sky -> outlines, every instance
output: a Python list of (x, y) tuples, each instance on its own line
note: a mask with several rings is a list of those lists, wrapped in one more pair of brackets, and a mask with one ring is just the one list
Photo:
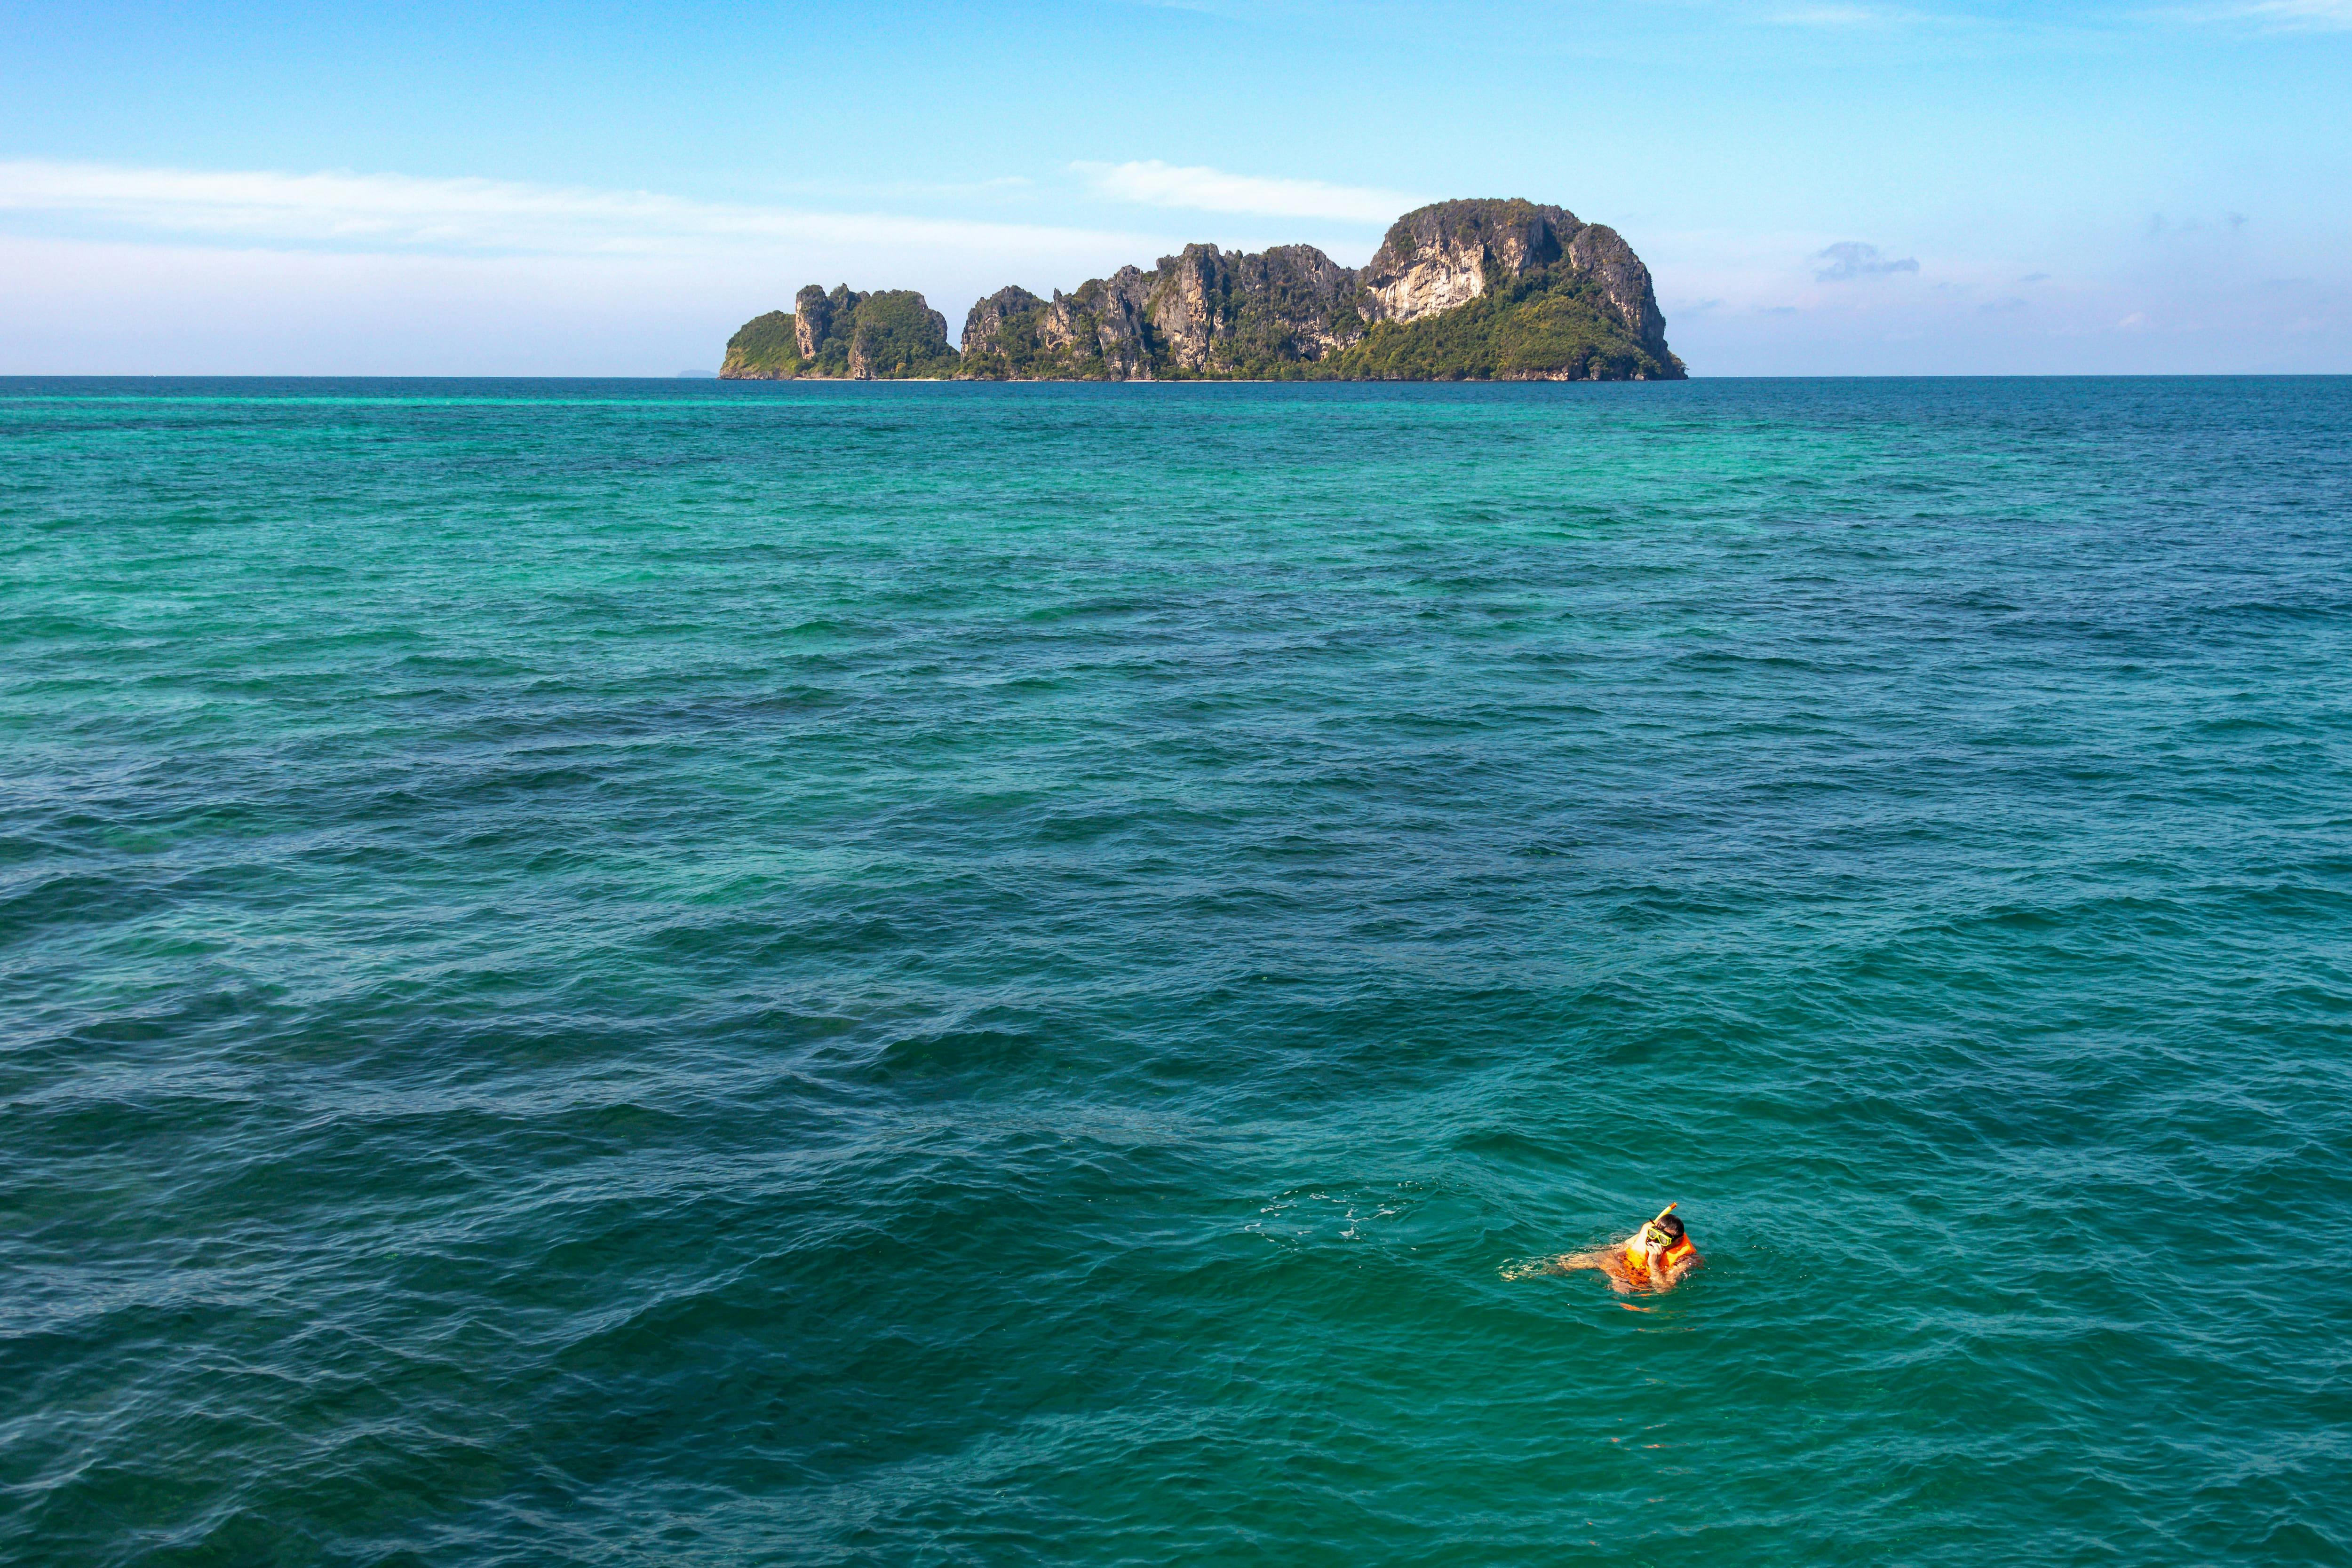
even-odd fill
[(1652, 268), (1671, 344), (1696, 375), (2352, 372), (2352, 0), (1901, 4), (1865, 0), (1639, 0), (1625, 4), (1127, 0), (1037, 5), (165, 4), (19, 4), (0, 12), (0, 374), (667, 375), (717, 369), (729, 333), (809, 283), (920, 289), (957, 331), (972, 299), (1011, 282), (1045, 293), (1202, 241), (1247, 249), (1306, 241), (1359, 266), (1402, 211), (1449, 196), (1524, 196), (1618, 228)]

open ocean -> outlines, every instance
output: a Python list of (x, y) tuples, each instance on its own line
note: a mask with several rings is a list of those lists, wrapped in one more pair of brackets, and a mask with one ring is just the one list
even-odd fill
[[(2352, 378), (1344, 387), (9, 380), (0, 402), (0, 1562), (47, 1565), (2345, 1563), (2352, 1531)], [(1675, 1199), (1709, 1266), (1635, 1313), (1590, 1275), (1509, 1281), (1511, 1263), (1620, 1235)]]

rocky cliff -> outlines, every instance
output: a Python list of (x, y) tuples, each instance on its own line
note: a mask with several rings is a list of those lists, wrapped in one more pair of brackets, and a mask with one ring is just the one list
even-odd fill
[(1146, 272), (1132, 266), (1047, 299), (1011, 286), (976, 303), (966, 318), (960, 355), (946, 346), (944, 320), (916, 295), (801, 289), (793, 316), (776, 312), (751, 322), (730, 340), (725, 375), (906, 376), (943, 374), (991, 379), (1538, 379), (1679, 380), (1685, 369), (1670, 350), (1646, 267), (1613, 229), (1582, 223), (1563, 208), (1517, 201), (1475, 200), (1435, 204), (1401, 217), (1364, 268), (1343, 268), (1314, 246), (1289, 246), (1247, 255), (1194, 244)]
[(945, 317), (929, 308), (921, 294), (909, 291), (854, 292), (843, 286), (829, 292), (812, 285), (798, 291), (793, 313), (772, 312), (749, 322), (730, 340), (720, 376), (730, 379), (900, 379), (956, 374), (960, 358), (948, 340)]

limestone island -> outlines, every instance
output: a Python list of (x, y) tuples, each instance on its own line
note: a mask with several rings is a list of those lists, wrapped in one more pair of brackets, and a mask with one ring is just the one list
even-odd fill
[(731, 379), (1603, 381), (1684, 379), (1684, 363), (1669, 350), (1647, 267), (1613, 229), (1582, 223), (1563, 208), (1515, 200), (1454, 200), (1421, 208), (1398, 219), (1364, 268), (1343, 268), (1313, 246), (1276, 246), (1261, 254), (1223, 253), (1213, 245), (1192, 244), (1147, 272), (1130, 265), (1047, 300), (1014, 285), (976, 302), (965, 319), (960, 350), (948, 342), (945, 319), (914, 291), (800, 288), (792, 312), (773, 311), (747, 322), (729, 341), (721, 377)]

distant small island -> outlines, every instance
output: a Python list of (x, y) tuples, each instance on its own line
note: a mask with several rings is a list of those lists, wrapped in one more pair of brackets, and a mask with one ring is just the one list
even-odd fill
[(749, 321), (730, 339), (720, 376), (729, 379), (1604, 381), (1684, 379), (1684, 363), (1668, 350), (1647, 267), (1612, 228), (1582, 223), (1563, 208), (1515, 200), (1459, 200), (1425, 206), (1398, 219), (1364, 268), (1342, 268), (1314, 246), (1286, 246), (1250, 255), (1192, 244), (1148, 272), (1131, 266), (1047, 299), (1012, 286), (975, 303), (965, 319), (960, 350), (948, 342), (946, 319), (914, 291), (800, 288), (792, 312), (773, 311)]

